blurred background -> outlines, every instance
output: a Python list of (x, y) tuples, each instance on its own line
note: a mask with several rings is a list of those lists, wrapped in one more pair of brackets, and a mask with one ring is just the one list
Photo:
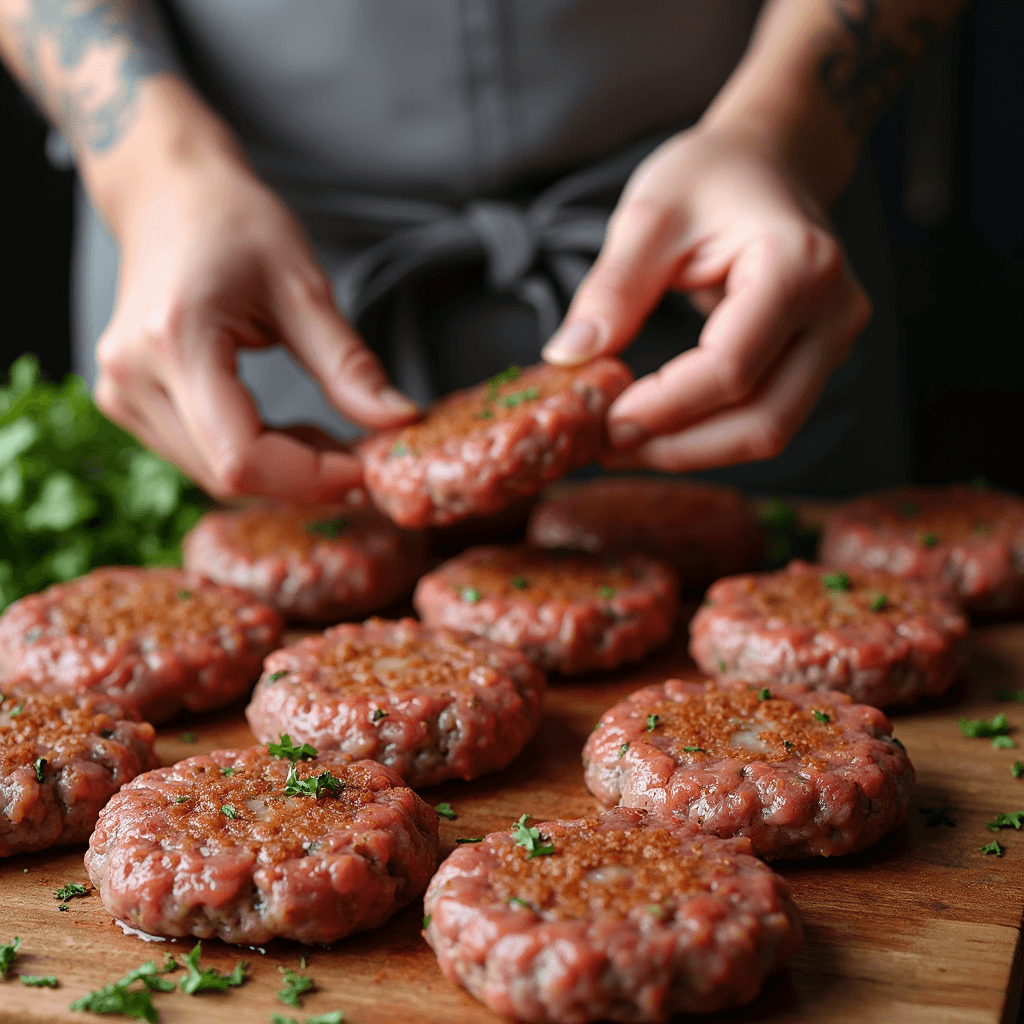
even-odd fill
[[(884, 195), (902, 323), (901, 353), (904, 370), (911, 479), (924, 484), (985, 477), (990, 483), (1024, 493), (1024, 339), (1020, 311), (1024, 280), (1024, 4), (1019, 0), (975, 0), (876, 127), (869, 144)], [(68, 278), (71, 237), (72, 172), (54, 170), (44, 159), (45, 125), (5, 72), (0, 69), (0, 137), (4, 142), (0, 171), (0, 219), (7, 258), (0, 279), (0, 305), (5, 313), (0, 335), (0, 365), (24, 351), (36, 352), (48, 377), (59, 380), (70, 368)]]

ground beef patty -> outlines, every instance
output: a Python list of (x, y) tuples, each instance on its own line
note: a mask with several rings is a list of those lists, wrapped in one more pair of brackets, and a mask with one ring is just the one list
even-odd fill
[(121, 790), (102, 811), (84, 861), (93, 884), (99, 889), (104, 906), (118, 920), (145, 933), (220, 939), (232, 943), (259, 944), (277, 936), (307, 943), (327, 943), (379, 925), (423, 892), (436, 864), (438, 844), (437, 818), (433, 811), (386, 767), (332, 751), (306, 759), (291, 749), (295, 761), (271, 755), (265, 747), (220, 750), (142, 775)]
[(742, 836), (750, 840), (754, 854), (768, 859), (839, 855), (865, 849), (905, 821), (915, 773), (902, 745), (892, 737), (892, 723), (876, 708), (852, 703), (843, 693), (810, 691), (800, 687), (719, 689), (713, 684), (671, 680), (638, 691), (605, 713), (584, 747), (585, 782), (601, 802), (668, 812), (705, 832), (722, 837)]
[(57, 585), (13, 603), (0, 618), (0, 675), (45, 692), (97, 692), (111, 695), (153, 723), (166, 720), (183, 709), (194, 713), (227, 704), (247, 692), (258, 675), (264, 656), (278, 644), (283, 624), (277, 613), (242, 590), (211, 583), (196, 573), (166, 568), (111, 568), (98, 569), (70, 583)]
[(664, 560), (677, 569), (683, 588), (702, 587), (721, 576), (757, 568), (763, 552), (764, 539), (761, 526), (743, 495), (733, 488), (676, 479), (610, 477), (579, 484), (556, 485), (533, 511), (528, 528), (529, 543), (541, 548), (560, 548), (615, 555), (639, 552)]
[(520, 1020), (569, 1024), (598, 1020), (639, 1022), (665, 1021), (674, 1013), (704, 1013), (749, 1002), (757, 996), (764, 978), (782, 966), (802, 943), (802, 928), (786, 882), (749, 854), (749, 843), (703, 836), (668, 815), (620, 808), (595, 818), (548, 822), (536, 827), (542, 855), (534, 855), (509, 832), (491, 833), (481, 844), (457, 848), (441, 866), (425, 894), (426, 936), (445, 974), (497, 1012)]
[(929, 584), (961, 602), (970, 613), (995, 614), (1020, 613), (1024, 608), (1024, 499), (985, 488), (953, 485), (944, 487), (912, 487), (861, 497), (829, 516), (821, 545), (821, 560), (848, 569), (885, 570), (898, 576)]
[(598, 456), (605, 442), (604, 416), (609, 406), (633, 379), (629, 369), (616, 359), (599, 358), (580, 367), (564, 368), (541, 363), (519, 371), (515, 366), (482, 385), (454, 393), (438, 401), (421, 421), (408, 427), (375, 435), (360, 446), (366, 484), (375, 502), (400, 524), (407, 527), (442, 526), (466, 517), (496, 512)]
[(200, 572), (219, 583), (234, 585), (250, 592), (290, 619), (318, 623), (337, 622), (382, 609), (409, 591), (425, 565), (427, 535), (402, 530), (372, 506), (356, 509), (304, 509), (282, 505), (262, 504), (240, 510), (209, 512), (183, 540), (184, 567)]
[(519, 753), (538, 728), (545, 678), (522, 654), (478, 637), (450, 630), (426, 628), (412, 618), (395, 621), (372, 619), (361, 625), (343, 624), (274, 652), (268, 659), (246, 714), (254, 734), (262, 741), (275, 740), (281, 732), (322, 749), (336, 749), (358, 758), (372, 758), (397, 772), (411, 786), (427, 786), (452, 778), (472, 779), (507, 766)]
[(528, 547), (485, 546), (469, 549), (420, 579), (414, 595), (414, 607), (427, 624), (474, 631), (498, 643), (517, 648), (542, 668), (568, 674), (615, 667), (638, 658), (667, 642), (677, 610), (677, 586), (674, 574), (666, 565), (636, 554), (619, 559), (533, 550)]
[(92, 695), (44, 694), (23, 688), (13, 689), (5, 685), (0, 700), (0, 857), (86, 841), (104, 804), (125, 782), (159, 765), (154, 749), (154, 729), (149, 723), (137, 721), (113, 700)]
[(708, 590), (705, 602), (691, 621), (690, 654), (703, 670), (724, 679), (764, 680), (775, 683), (799, 683), (845, 691), (856, 700), (881, 707), (912, 703), (919, 698), (941, 694), (950, 686), (964, 660), (968, 622), (953, 605), (924, 587), (880, 572), (851, 572), (795, 561), (779, 572), (730, 577), (717, 582)]

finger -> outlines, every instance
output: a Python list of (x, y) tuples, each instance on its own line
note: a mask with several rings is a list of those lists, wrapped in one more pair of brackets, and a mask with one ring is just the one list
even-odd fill
[(307, 277), (292, 273), (278, 286), (274, 306), (284, 340), (339, 410), (361, 426), (375, 428), (396, 426), (414, 419), (420, 413), (417, 405), (391, 385), (378, 360), (337, 311), (328, 281), (318, 274)]
[(643, 437), (673, 432), (715, 410), (741, 403), (756, 390), (798, 329), (808, 326), (825, 308), (855, 301), (856, 285), (845, 273), (840, 247), (827, 234), (814, 229), (787, 237), (773, 233), (754, 239), (739, 253), (729, 270), (723, 300), (715, 307), (704, 326), (698, 346), (679, 355), (652, 374), (634, 383), (616, 400), (609, 413), (609, 437), (615, 446), (629, 446)]
[(607, 234), (598, 258), (578, 288), (562, 325), (542, 350), (543, 359), (559, 365), (577, 365), (600, 353), (615, 353), (626, 347), (662, 298), (684, 257), (682, 247), (682, 218), (677, 210), (644, 200), (633, 200), (617, 210), (609, 223)]
[(813, 407), (830, 374), (845, 358), (852, 341), (866, 323), (867, 313), (865, 306), (846, 310), (797, 340), (773, 371), (767, 384), (753, 399), (738, 407), (719, 412), (680, 432), (650, 439), (630, 452), (609, 454), (603, 461), (608, 468), (643, 467), (673, 472), (686, 472), (772, 458), (781, 453)]

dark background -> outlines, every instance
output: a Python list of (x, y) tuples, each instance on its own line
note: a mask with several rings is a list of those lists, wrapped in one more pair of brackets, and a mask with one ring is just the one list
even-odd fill
[[(1024, 279), (1024, 4), (1019, 0), (977, 0), (876, 127), (869, 143), (882, 186), (897, 273), (912, 480), (929, 484), (984, 476), (992, 483), (1024, 493), (1024, 339), (1019, 312)], [(68, 333), (68, 287), (72, 175), (49, 167), (43, 153), (45, 126), (5, 73), (0, 72), (0, 191), (6, 268), (0, 274), (0, 307), (5, 311), (0, 334), (0, 368), (24, 350), (37, 352), (49, 377), (59, 378), (70, 368)]]

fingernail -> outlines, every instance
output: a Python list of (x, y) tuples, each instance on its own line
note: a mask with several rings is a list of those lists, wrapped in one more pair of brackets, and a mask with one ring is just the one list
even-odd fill
[(601, 332), (597, 324), (590, 320), (584, 320), (565, 327), (556, 333), (543, 348), (542, 355), (546, 360), (558, 363), (572, 364), (583, 362), (596, 352), (601, 336)]
[(613, 446), (622, 448), (634, 446), (644, 438), (645, 432), (640, 426), (635, 423), (627, 421), (618, 421), (609, 425), (608, 432), (610, 440)]
[(378, 393), (378, 397), (381, 402), (396, 411), (406, 415), (419, 412), (419, 407), (406, 396), (396, 389), (391, 387), (384, 387)]

